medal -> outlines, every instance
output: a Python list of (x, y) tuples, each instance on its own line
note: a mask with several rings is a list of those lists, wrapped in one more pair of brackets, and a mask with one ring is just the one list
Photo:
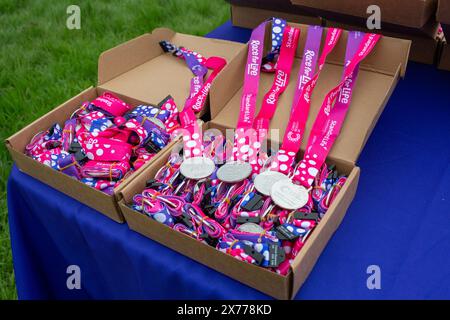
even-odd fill
[(271, 197), (274, 203), (278, 206), (284, 209), (291, 210), (295, 210), (301, 208), (308, 203), (309, 195), (308, 190), (303, 187), (295, 184), (289, 179), (277, 181), (272, 187), (271, 190)]
[(232, 161), (234, 162), (229, 162), (224, 165), (217, 170), (217, 177), (222, 181), (228, 183), (236, 183), (240, 182), (244, 180), (250, 176), (252, 171), (252, 168), (250, 164), (246, 162), (242, 162)]
[(266, 196), (269, 196), (271, 193), (271, 189), (274, 184), (279, 181), (289, 179), (286, 175), (277, 171), (273, 171), (267, 170), (256, 176), (254, 180), (254, 185), (257, 191)]
[(215, 164), (211, 159), (204, 157), (193, 157), (184, 160), (180, 167), (180, 171), (183, 176), (189, 179), (199, 180), (205, 178), (209, 176), (214, 172), (215, 168)]
[(245, 223), (239, 226), (238, 229), (238, 230), (242, 232), (253, 233), (259, 234), (264, 232), (264, 229), (259, 225), (255, 223), (252, 223), (248, 222), (250, 223)]

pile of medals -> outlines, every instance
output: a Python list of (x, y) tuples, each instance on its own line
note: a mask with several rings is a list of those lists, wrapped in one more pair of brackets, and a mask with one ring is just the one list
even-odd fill
[(54, 169), (62, 172), (94, 188), (109, 194), (122, 182), (127, 175), (141, 167), (170, 142), (171, 138), (171, 133), (179, 127), (178, 116), (178, 111), (172, 98), (168, 96), (158, 106), (146, 105), (140, 105), (134, 109), (111, 93), (106, 92), (92, 101), (83, 103), (81, 107), (65, 122), (63, 127), (56, 123), (46, 131), (36, 134), (26, 148), (26, 154), (36, 160)]
[(214, 160), (213, 173), (204, 178), (190, 179), (185, 177), (197, 176), (201, 172), (208, 173), (211, 169), (205, 167), (205, 163), (200, 163), (196, 166), (183, 166), (183, 157), (178, 154), (172, 154), (165, 165), (158, 171), (154, 179), (148, 180), (146, 189), (140, 194), (134, 195), (132, 208), (153, 219), (219, 250), (229, 254), (240, 260), (267, 268), (284, 275), (288, 273), (291, 259), (295, 257), (323, 216), (347, 179), (339, 175), (334, 166), (324, 166), (314, 181), (307, 204), (298, 210), (288, 210), (277, 206), (267, 192), (273, 184), (272, 179), (252, 179), (249, 172), (245, 172), (245, 166), (227, 169), (227, 164), (221, 166), (225, 155), (217, 153), (217, 143), (221, 143), (222, 139), (213, 139), (203, 145), (209, 159)]

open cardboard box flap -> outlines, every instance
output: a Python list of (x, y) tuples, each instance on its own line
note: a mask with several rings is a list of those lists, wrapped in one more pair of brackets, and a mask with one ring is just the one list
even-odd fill
[[(351, 163), (355, 163), (393, 90), (399, 78), (405, 75), (411, 41), (387, 37), (383, 37), (369, 56), (361, 63), (358, 78), (354, 90), (351, 105), (341, 132), (329, 155), (332, 158), (345, 160)], [(243, 80), (247, 53), (247, 49), (243, 48), (236, 59), (230, 64), (228, 69), (218, 76), (215, 89), (210, 94), (212, 123), (225, 127), (235, 128), (239, 114)], [(339, 42), (333, 51), (328, 57), (313, 94), (310, 113), (306, 128), (306, 134), (302, 141), (301, 150), (305, 150), (306, 145), (312, 125), (325, 96), (329, 91), (340, 82), (343, 70), (343, 65), (348, 32), (344, 31)], [(307, 25), (289, 24), (300, 28), (301, 32), (299, 44), (288, 87), (279, 100), (278, 107), (270, 125), (270, 129), (279, 129), (279, 135), (270, 133), (270, 140), (278, 144), (282, 140), (288, 120), (305, 42), (307, 31)], [(261, 73), (257, 107), (258, 112), (264, 95), (272, 85), (274, 75)], [(322, 36), (326, 37), (326, 27)]]
[(169, 94), (173, 97), (180, 109), (189, 93), (192, 74), (184, 61), (164, 52), (159, 45), (159, 41), (166, 40), (177, 46), (181, 46), (197, 52), (206, 57), (219, 56), (230, 62), (244, 45), (236, 42), (213, 39), (177, 33), (167, 28), (157, 28), (151, 33), (145, 34), (102, 53), (99, 58), (98, 67), (98, 86), (103, 89), (157, 104)]
[[(38, 162), (27, 156), (24, 152), (26, 146), (36, 133), (46, 130), (55, 123), (64, 124), (64, 121), (70, 118), (74, 111), (78, 109), (83, 102), (90, 101), (103, 94), (105, 90), (95, 87), (90, 87), (80, 93), (44, 115), (6, 139), (5, 143), (14, 161), (21, 171), (25, 172), (34, 177), (58, 190), (99, 211), (116, 221), (122, 223), (124, 219), (118, 208), (116, 198), (120, 195), (119, 191), (123, 188), (150, 165), (153, 160), (146, 163), (141, 168), (130, 174), (114, 191), (113, 197), (105, 193), (90, 187), (83, 183), (57, 170), (51, 168)], [(138, 105), (146, 102), (118, 94), (118, 97), (134, 107)], [(178, 140), (173, 140), (165, 149), (170, 149)]]

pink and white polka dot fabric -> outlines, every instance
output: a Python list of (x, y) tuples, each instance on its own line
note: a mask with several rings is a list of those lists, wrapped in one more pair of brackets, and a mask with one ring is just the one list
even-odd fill
[(160, 109), (168, 111), (170, 115), (169, 116), (164, 123), (166, 127), (166, 129), (169, 134), (180, 127), (179, 120), (179, 114), (178, 109), (173, 98), (171, 96), (167, 96), (159, 105)]
[(302, 91), (297, 102), (293, 107), (291, 114), (283, 140), (281, 148), (277, 154), (271, 164), (271, 170), (279, 171), (283, 173), (287, 174), (291, 171), (294, 160), (297, 153), (300, 148), (309, 112), (311, 101), (311, 97), (319, 77), (320, 73), (324, 67), (327, 56), (331, 53), (338, 41), (342, 32), (342, 30), (335, 28), (330, 28), (327, 33), (326, 41), (318, 63), (318, 70), (311, 79), (302, 87), (298, 87), (297, 91)]
[[(321, 107), (311, 130), (311, 135), (310, 135), (304, 157), (298, 166), (298, 170), (294, 172), (293, 180), (307, 187), (311, 186), (315, 177), (324, 163), (329, 152), (338, 136), (350, 104), (350, 100), (351, 96), (341, 94), (344, 87), (347, 87), (347, 92), (351, 92), (354, 82), (352, 79), (355, 70), (359, 64), (373, 49), (381, 36), (374, 34), (365, 34), (354, 57), (345, 66), (343, 80), (327, 94)], [(335, 103), (338, 96), (339, 100)]]
[(289, 77), (293, 63), (300, 33), (299, 29), (286, 26), (282, 38), (282, 42), (275, 75), (273, 83), (271, 87), (264, 97), (261, 109), (256, 117), (254, 116), (256, 108), (256, 99), (259, 89), (259, 81), (264, 43), (265, 25), (271, 21), (266, 21), (253, 30), (249, 44), (246, 72), (244, 78), (244, 86), (241, 99), (241, 108), (236, 130), (235, 135), (233, 151), (233, 160), (249, 162), (252, 167), (254, 173), (258, 173), (263, 163), (262, 159), (259, 155), (260, 148), (263, 142), (267, 137), (267, 133), (270, 121), (274, 114), (277, 107), (279, 98), (286, 88), (289, 82)]
[(129, 105), (124, 102), (111, 93), (107, 92), (104, 93), (104, 94), (92, 101), (92, 104), (114, 116), (120, 116), (124, 114), (132, 109)]
[[(172, 100), (165, 103), (163, 112), (158, 113), (159, 108), (142, 106), (131, 112), (130, 106), (111, 93), (107, 92), (90, 102), (86, 102), (71, 115), (70, 119), (65, 122), (63, 131), (58, 124), (53, 125), (50, 129), (35, 136), (26, 147), (26, 153), (34, 159), (46, 165), (71, 176), (93, 187), (110, 194), (113, 190), (130, 171), (138, 169), (151, 159), (160, 148), (164, 147), (170, 137), (162, 126), (157, 127), (157, 123), (150, 121), (144, 110), (155, 113), (165, 120), (166, 126), (169, 122), (172, 128), (178, 127), (178, 123), (176, 108)], [(101, 181), (111, 181), (107, 184)]]

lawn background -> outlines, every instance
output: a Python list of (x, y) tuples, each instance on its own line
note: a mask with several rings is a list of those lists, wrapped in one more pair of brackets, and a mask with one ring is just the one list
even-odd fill
[[(0, 0), (0, 141), (0, 290), (0, 299), (17, 299), (13, 271), (7, 214), (6, 193), (6, 185), (12, 162), (3, 142), (9, 136), (87, 87), (97, 84), (97, 62), (99, 54), (103, 51), (158, 27), (168, 27), (180, 32), (198, 35), (203, 35), (229, 19), (229, 6), (222, 0), (97, 0), (93, 1), (75, 0), (68, 1), (54, 0)], [(81, 8), (81, 30), (70, 30), (66, 28), (67, 7), (74, 4)]]

